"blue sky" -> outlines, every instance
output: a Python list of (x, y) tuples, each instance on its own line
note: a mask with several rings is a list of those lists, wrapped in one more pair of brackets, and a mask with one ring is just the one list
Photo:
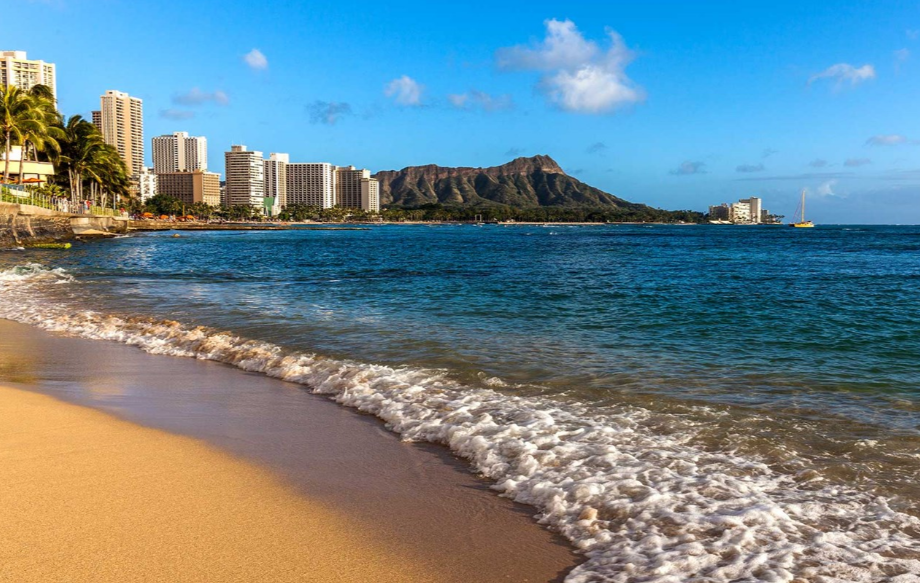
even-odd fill
[(57, 64), (60, 108), (67, 114), (89, 114), (105, 89), (120, 89), (144, 99), (146, 139), (179, 130), (208, 137), (211, 170), (223, 171), (223, 153), (233, 142), (266, 152), (290, 152), (292, 161), (325, 161), (380, 170), (419, 164), (487, 166), (500, 164), (518, 155), (549, 154), (575, 177), (626, 199), (661, 207), (704, 210), (709, 205), (760, 195), (769, 209), (791, 217), (801, 188), (810, 189), (809, 217), (819, 222), (920, 223), (920, 2), (517, 2), (363, 2), (67, 0), (26, 0), (6, 3), (4, 23), (41, 23), (41, 27), (3, 27), (2, 50), (16, 49)]

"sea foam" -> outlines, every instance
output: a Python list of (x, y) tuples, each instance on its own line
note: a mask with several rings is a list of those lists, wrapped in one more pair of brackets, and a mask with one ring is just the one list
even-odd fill
[(404, 439), (443, 444), (493, 482), (500, 494), (537, 508), (536, 520), (567, 537), (587, 559), (567, 576), (567, 582), (655, 583), (764, 581), (806, 583), (878, 582), (915, 583), (920, 580), (920, 519), (894, 510), (887, 500), (849, 487), (782, 473), (753, 458), (701, 448), (692, 425), (669, 420), (665, 414), (633, 406), (597, 407), (539, 397), (509, 395), (490, 388), (464, 387), (440, 371), (374, 365), (291, 351), (275, 344), (243, 338), (230, 332), (176, 322), (72, 310), (42, 298), (45, 286), (59, 283), (79, 285), (68, 273), (32, 264), (0, 272), (0, 317), (35, 325), (50, 331), (129, 344), (151, 353), (211, 360), (296, 383), (348, 406), (379, 417)]

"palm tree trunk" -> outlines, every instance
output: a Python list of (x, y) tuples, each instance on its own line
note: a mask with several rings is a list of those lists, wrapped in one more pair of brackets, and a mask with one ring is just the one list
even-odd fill
[(8, 184), (9, 180), (9, 167), (11, 152), (11, 132), (7, 130), (5, 138), (6, 138), (5, 145), (5, 161), (4, 166), (3, 181)]

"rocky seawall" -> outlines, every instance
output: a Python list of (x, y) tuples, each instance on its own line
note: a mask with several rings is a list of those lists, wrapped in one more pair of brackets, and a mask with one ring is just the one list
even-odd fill
[(105, 217), (69, 214), (34, 206), (9, 203), (0, 203), (0, 249), (52, 242), (65, 241), (84, 236), (88, 237), (112, 235), (127, 232), (128, 220), (118, 217)]

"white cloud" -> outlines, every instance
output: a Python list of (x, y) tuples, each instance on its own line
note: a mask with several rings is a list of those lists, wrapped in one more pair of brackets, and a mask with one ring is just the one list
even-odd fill
[(911, 142), (908, 138), (902, 135), (894, 134), (889, 135), (878, 135), (871, 137), (866, 141), (866, 145), (880, 146), (905, 144)]
[(867, 158), (850, 158), (844, 161), (844, 166), (849, 167), (858, 167), (866, 165), (871, 164), (871, 160)]
[(225, 92), (218, 90), (211, 92), (201, 91), (198, 87), (194, 87), (189, 91), (183, 94), (177, 94), (173, 96), (172, 101), (177, 104), (184, 105), (199, 105), (210, 102), (220, 105), (227, 105), (229, 102), (229, 98)]
[(895, 59), (898, 63), (902, 63), (908, 60), (910, 56), (910, 50), (906, 48), (902, 48), (893, 52)]
[(831, 196), (835, 196), (833, 188), (837, 183), (837, 179), (833, 179), (822, 183), (815, 191), (815, 195), (821, 197)]
[(504, 95), (494, 96), (484, 92), (473, 89), (463, 94), (449, 94), (448, 99), (455, 108), (460, 109), (468, 110), (477, 108), (489, 112), (499, 111), (512, 109), (514, 105), (510, 95)]
[(310, 116), (312, 123), (320, 123), (328, 125), (334, 125), (342, 118), (353, 114), (350, 103), (340, 102), (329, 102), (318, 100), (307, 106), (307, 111)]
[(248, 66), (254, 70), (263, 70), (268, 68), (268, 61), (265, 55), (257, 48), (253, 48), (250, 52), (244, 55), (243, 59)]
[(546, 36), (544, 40), (531, 46), (518, 46), (499, 49), (496, 53), (496, 62), (499, 68), (506, 70), (531, 70), (540, 71), (544, 74), (538, 86), (553, 104), (566, 111), (591, 114), (607, 113), (625, 105), (641, 102), (645, 97), (645, 92), (626, 75), (625, 70), (636, 55), (627, 48), (621, 36), (613, 30), (607, 29), (610, 46), (605, 52), (596, 42), (585, 39), (572, 21), (546, 20)]
[(669, 171), (671, 175), (683, 175), (702, 174), (706, 173), (705, 168), (705, 163), (700, 161), (683, 161), (677, 169)]
[(421, 106), (421, 97), (424, 87), (406, 74), (393, 80), (385, 86), (384, 92), (387, 97), (392, 97), (397, 104), (407, 106)]
[(836, 86), (839, 87), (848, 82), (852, 86), (876, 77), (876, 72), (872, 65), (867, 64), (857, 68), (852, 65), (844, 63), (840, 63), (832, 66), (819, 73), (812, 75), (808, 83), (810, 84), (818, 80), (825, 79), (831, 79), (836, 81)]

